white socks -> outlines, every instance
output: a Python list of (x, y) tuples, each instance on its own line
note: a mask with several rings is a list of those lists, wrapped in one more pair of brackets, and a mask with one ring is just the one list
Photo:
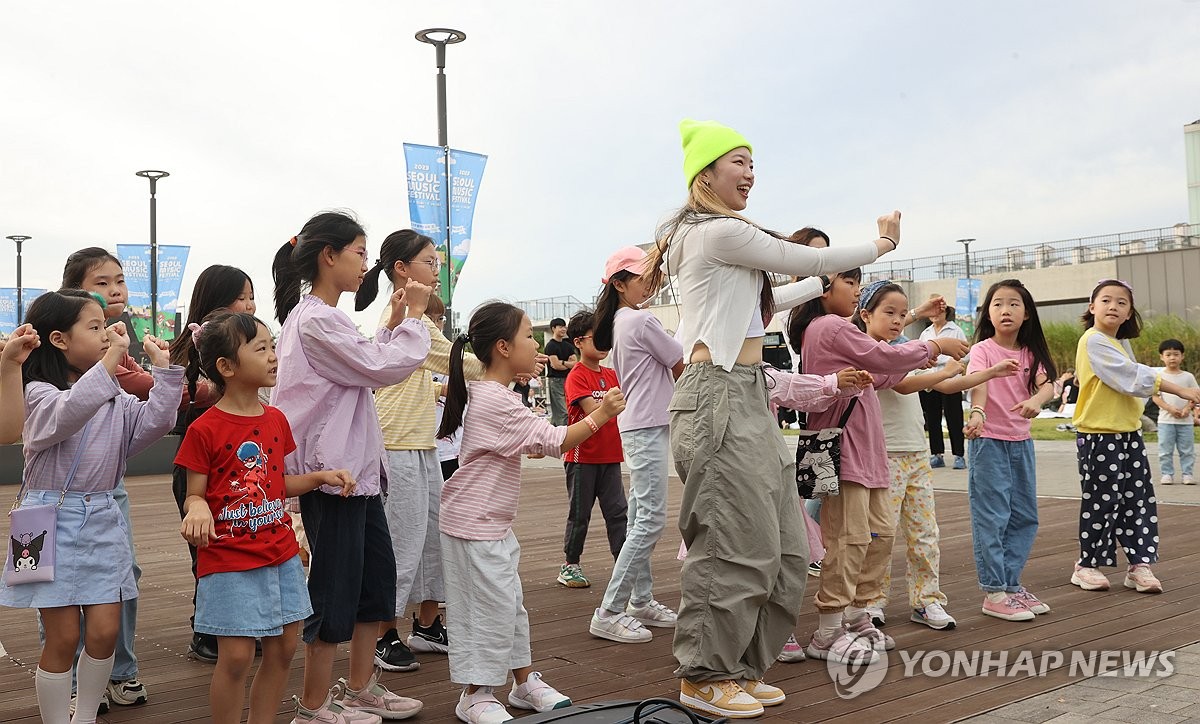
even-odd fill
[(77, 702), (76, 713), (70, 724), (94, 724), (100, 698), (108, 685), (114, 662), (114, 654), (103, 660), (97, 660), (89, 656), (85, 649), (80, 655), (77, 667)]
[[(71, 672), (53, 673), (44, 671), (40, 666), (36, 669), (35, 680), (35, 687), (41, 716), (44, 724), (68, 724), (70, 718), (69, 709), (71, 694)], [(93, 718), (96, 713), (93, 708)]]
[(986, 598), (993, 603), (998, 603), (1006, 599), (1010, 594), (1003, 591), (997, 592), (986, 592)]
[(851, 619), (857, 617), (859, 614), (867, 612), (865, 608), (860, 608), (853, 606), (848, 606), (845, 611), (844, 615), (846, 619)]
[(828, 639), (838, 635), (842, 632), (843, 612), (835, 613), (819, 613), (819, 632), (824, 639)]

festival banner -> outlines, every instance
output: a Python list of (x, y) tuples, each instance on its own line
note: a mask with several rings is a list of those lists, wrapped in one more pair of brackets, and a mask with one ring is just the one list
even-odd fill
[(15, 330), (19, 319), (23, 320), (33, 300), (47, 291), (46, 289), (36, 288), (23, 288), (21, 303), (24, 309), (22, 314), (17, 315), (18, 293), (17, 287), (11, 288), (0, 288), (0, 334), (11, 335)]
[(446, 233), (445, 155), (442, 147), (405, 143), (404, 148), (407, 170), (410, 221), (412, 229), (433, 239), (442, 261), (440, 297), (449, 305), (459, 276), (469, 255), (477, 191), (485, 168), (487, 157), (481, 154), (451, 149), (450, 154), (451, 173), (449, 246)]
[(981, 301), (982, 279), (978, 278), (958, 278), (956, 282), (955, 319), (956, 323), (969, 338), (973, 336), (975, 329), (975, 320), (976, 308)]
[[(150, 245), (125, 245), (117, 244), (117, 253), (122, 265), (128, 290), (128, 299), (126, 310), (130, 317), (135, 339), (140, 339), (151, 330), (150, 267)], [(158, 245), (158, 337), (167, 340), (173, 339), (176, 333), (176, 311), (190, 247), (186, 246)]]

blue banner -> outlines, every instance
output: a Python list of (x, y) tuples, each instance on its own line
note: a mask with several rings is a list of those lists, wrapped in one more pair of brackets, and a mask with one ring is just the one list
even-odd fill
[(36, 288), (23, 288), (21, 303), (24, 309), (20, 315), (17, 314), (18, 290), (14, 288), (0, 288), (0, 334), (11, 335), (19, 325), (18, 320), (23, 320), (33, 300), (47, 291), (46, 289)]
[(958, 278), (956, 282), (955, 319), (956, 323), (969, 338), (974, 334), (975, 326), (975, 316), (976, 308), (981, 301), (982, 279), (978, 278)]
[(442, 261), (440, 297), (449, 305), (453, 296), (453, 291), (470, 251), (474, 211), (478, 188), (485, 168), (487, 157), (481, 154), (450, 149), (451, 178), (449, 246), (446, 240), (445, 152), (442, 147), (404, 143), (407, 172), (410, 221), (412, 229), (433, 239)]
[[(150, 269), (150, 245), (122, 245), (118, 244), (117, 253), (123, 268), (128, 289), (128, 301), (126, 307), (137, 339), (141, 338), (151, 330)], [(169, 340), (175, 336), (176, 309), (182, 286), (182, 280), (190, 248), (186, 246), (159, 245), (158, 250), (158, 337)]]

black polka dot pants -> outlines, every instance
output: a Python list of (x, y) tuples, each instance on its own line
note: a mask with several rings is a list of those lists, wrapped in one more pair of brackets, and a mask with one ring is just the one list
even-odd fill
[(1127, 433), (1077, 433), (1077, 453), (1082, 492), (1079, 532), (1081, 554), (1079, 564), (1086, 567), (1117, 566), (1115, 547), (1119, 545), (1131, 565), (1157, 562), (1159, 544), (1158, 519), (1151, 472), (1140, 431)]

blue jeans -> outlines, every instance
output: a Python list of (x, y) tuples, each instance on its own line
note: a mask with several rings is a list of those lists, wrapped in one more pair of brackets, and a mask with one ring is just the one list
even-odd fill
[(980, 438), (968, 441), (968, 454), (971, 461), (968, 474), (969, 498), (974, 554), (980, 587), (986, 592), (1014, 592), (1020, 589), (1020, 576), (1025, 566), (1037, 532), (1038, 518), (1033, 440), (1011, 441)]
[(621, 431), (622, 446), (630, 472), (630, 481), (626, 538), (615, 564), (612, 576), (603, 596), (601, 607), (608, 611), (623, 613), (627, 605), (644, 606), (652, 600), (651, 555), (665, 528), (667, 515), (667, 502), (669, 438), (669, 426), (662, 426)]
[(1158, 427), (1160, 473), (1165, 476), (1174, 476), (1174, 466), (1173, 453), (1178, 450), (1182, 475), (1189, 476), (1193, 475), (1194, 458), (1194, 438), (1193, 425), (1189, 422), (1185, 424), (1160, 423)]

